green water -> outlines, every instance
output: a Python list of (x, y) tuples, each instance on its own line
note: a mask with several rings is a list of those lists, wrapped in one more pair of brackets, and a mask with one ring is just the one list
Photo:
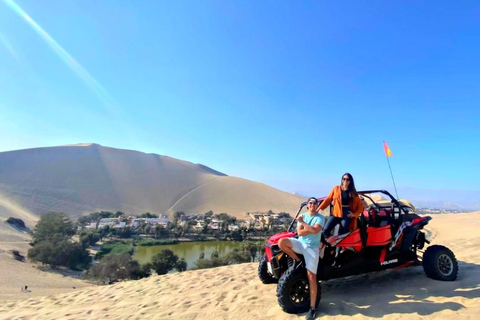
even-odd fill
[(204, 252), (206, 260), (210, 258), (213, 251), (218, 251), (220, 258), (237, 248), (241, 249), (244, 243), (231, 241), (207, 241), (203, 242), (184, 242), (177, 244), (169, 245), (147, 246), (137, 246), (132, 258), (138, 261), (141, 265), (151, 261), (152, 257), (164, 249), (170, 249), (180, 258), (184, 258), (187, 263), (187, 269), (191, 269), (195, 267), (195, 263), (199, 258), (200, 253)]

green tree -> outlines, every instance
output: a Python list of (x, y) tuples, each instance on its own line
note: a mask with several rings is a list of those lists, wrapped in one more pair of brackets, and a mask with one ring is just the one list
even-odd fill
[(105, 226), (99, 230), (100, 232), (100, 241), (103, 241), (103, 238), (107, 236), (109, 234), (110, 230), (110, 226), (108, 225)]
[(175, 267), (177, 271), (181, 272), (186, 271), (187, 267), (187, 263), (184, 258), (180, 258), (182, 259), (179, 259), (176, 263)]
[(236, 222), (236, 218), (228, 215), (227, 213), (220, 213), (216, 215), (213, 216), (217, 219), (227, 223), (228, 224), (232, 224)]
[(217, 250), (214, 250), (211, 254), (211, 258), (219, 258), (219, 254)]
[(220, 258), (213, 258), (209, 259), (200, 259), (195, 262), (196, 265), (196, 269), (202, 269), (211, 268), (228, 265), (228, 260)]
[(144, 233), (144, 234), (148, 235), (149, 233), (150, 235), (151, 227), (149, 223), (148, 223), (146, 224), (145, 225), (143, 229)]
[(89, 216), (82, 216), (77, 219), (77, 223), (80, 227), (84, 227), (85, 226), (91, 222), (91, 217)]
[(40, 262), (45, 265), (45, 264), (49, 264), (52, 263), (53, 265), (54, 257), (55, 257), (54, 250), (55, 247), (52, 241), (43, 241), (34, 245), (34, 247), (28, 250), (27, 257), (30, 259), (34, 262)]
[(274, 220), (270, 218), (268, 221), (267, 228), (267, 229), (271, 230), (274, 222)]
[(59, 246), (59, 253), (57, 256), (57, 261), (58, 265), (67, 267), (73, 269), (79, 266), (83, 268), (87, 267), (91, 261), (89, 254), (85, 249), (80, 243), (65, 241), (62, 246)]
[(175, 213), (174, 211), (173, 218), (173, 225), (176, 226), (178, 225), (178, 221), (181, 216), (184, 215), (184, 212), (180, 211), (176, 211)]
[(115, 229), (113, 230), (117, 230), (116, 233), (118, 237), (123, 238), (129, 238), (131, 237), (133, 233), (131, 227), (126, 227), (124, 228)]
[(191, 232), (193, 231), (192, 227), (196, 225), (197, 222), (195, 220), (191, 220), (187, 222), (185, 226), (185, 232)]
[(159, 217), (155, 215), (148, 212), (142, 214), (141, 213), (140, 218), (157, 218)]
[(105, 280), (110, 284), (122, 280), (138, 279), (149, 275), (150, 273), (151, 265), (140, 266), (138, 262), (132, 259), (129, 254), (106, 256), (101, 259), (99, 263), (93, 265), (86, 273), (87, 278), (99, 280)]
[(257, 256), (257, 252), (259, 251), (259, 245), (256, 243), (252, 242), (248, 242), (243, 245), (243, 250), (244, 252), (249, 254), (251, 258), (251, 261), (255, 261), (255, 257)]
[(117, 218), (125, 215), (124, 212), (118, 211), (114, 214), (114, 217), (118, 217)]
[(233, 251), (226, 255), (225, 259), (231, 263), (237, 264), (242, 263), (250, 262), (252, 260), (251, 259), (250, 255), (246, 253), (241, 251), (237, 248), (236, 247)]
[(79, 234), (80, 243), (86, 248), (86, 247), (95, 245), (101, 238), (101, 233), (91, 230), (81, 230)]
[(158, 225), (155, 225), (155, 238), (167, 238), (169, 234), (169, 233), (168, 229), (162, 227)]
[(65, 213), (55, 213), (49, 213), (41, 217), (34, 229), (33, 236), (33, 247), (27, 252), (28, 259), (50, 265), (53, 269), (62, 266), (73, 268), (79, 266), (84, 267), (90, 263), (90, 257), (82, 244), (73, 242), (70, 239), (74, 232), (73, 224)]
[(58, 268), (59, 266), (63, 266), (71, 268), (75, 268), (78, 266), (85, 267), (89, 264), (91, 260), (88, 253), (80, 243), (73, 243), (68, 240), (65, 239), (56, 241), (46, 240), (39, 242), (32, 248), (28, 251), (28, 258), (33, 261), (48, 265), (52, 268)]
[(244, 228), (241, 229), (241, 234), (243, 239), (247, 239), (248, 235), (248, 229), (244, 227)]
[(204, 214), (206, 218), (211, 218), (214, 214), (212, 210), (209, 211)]
[(132, 271), (131, 276), (132, 279), (136, 280), (138, 279), (147, 277), (151, 275), (153, 268), (152, 264), (150, 263), (146, 263), (148, 264), (141, 265), (139, 270), (136, 269)]
[(46, 214), (42, 216), (36, 225), (34, 230), (33, 237), (33, 244), (43, 241), (50, 240), (65, 238), (69, 238), (75, 234), (73, 224), (65, 213), (57, 212), (52, 212)]
[(243, 239), (243, 238), (242, 234), (240, 230), (234, 230), (236, 231), (232, 231), (229, 236), (230, 238), (231, 239), (235, 241), (242, 241)]
[(164, 249), (159, 253), (155, 255), (152, 259), (152, 265), (157, 274), (160, 275), (168, 273), (168, 271), (172, 270), (175, 266), (178, 260), (178, 256), (177, 256), (169, 249)]

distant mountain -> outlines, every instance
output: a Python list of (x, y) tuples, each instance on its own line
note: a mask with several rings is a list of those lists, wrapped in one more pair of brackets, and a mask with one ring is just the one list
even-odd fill
[(433, 209), (435, 208), (449, 210), (453, 210), (466, 211), (464, 212), (471, 211), (480, 210), (480, 205), (476, 205), (472, 204), (472, 205), (459, 204), (453, 201), (442, 201), (440, 200), (434, 201), (418, 200), (414, 200), (411, 202), (416, 204), (414, 205), (419, 208), (428, 208)]
[(308, 198), (308, 197), (300, 193), (296, 192), (292, 192), (291, 194), (304, 198)]
[(295, 212), (304, 198), (278, 190), (263, 184), (235, 177), (231, 177), (206, 166), (155, 154), (147, 154), (142, 152), (104, 147), (97, 144), (80, 144), (55, 147), (38, 148), (5, 152), (0, 152), (0, 214), (4, 216), (15, 208), (18, 215), (30, 213), (40, 215), (52, 211), (62, 211), (74, 217), (100, 210), (115, 211), (122, 211), (128, 214), (140, 214), (146, 212), (171, 215), (176, 211), (183, 211), (187, 213), (212, 211), (216, 213), (225, 212), (229, 214), (244, 218), (246, 212), (254, 211)]
[(417, 207), (446, 209), (447, 210), (456, 210), (469, 211), (480, 210), (480, 191), (473, 189), (462, 190), (452, 189), (430, 189), (414, 187), (404, 188), (399, 189), (399, 193), (404, 197), (408, 199)]

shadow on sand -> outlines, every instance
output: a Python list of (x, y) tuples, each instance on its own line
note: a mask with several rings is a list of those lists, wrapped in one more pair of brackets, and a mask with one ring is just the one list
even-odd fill
[(51, 267), (44, 265), (36, 265), (35, 267), (39, 270), (43, 272), (49, 273), (51, 274), (60, 275), (64, 277), (68, 277), (77, 279), (84, 280), (84, 271), (81, 271), (73, 270), (62, 267), (57, 268), (53, 269)]
[[(369, 317), (381, 318), (386, 315), (393, 314), (416, 314), (423, 316), (446, 310), (457, 311), (465, 307), (462, 303), (451, 301), (444, 301), (450, 298), (460, 298), (456, 300), (480, 298), (480, 264), (468, 263), (459, 261), (459, 272), (457, 280), (452, 282), (437, 281), (426, 277), (421, 266), (414, 267), (398, 270), (390, 270), (374, 273), (327, 281), (322, 283), (322, 299), (318, 308), (317, 317), (328, 316), (352, 316), (358, 314)], [(433, 301), (439, 300), (444, 302)]]

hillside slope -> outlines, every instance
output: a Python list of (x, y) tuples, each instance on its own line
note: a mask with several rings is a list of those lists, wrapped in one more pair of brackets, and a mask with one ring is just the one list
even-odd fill
[(171, 214), (175, 211), (194, 212), (204, 212), (211, 210), (216, 213), (225, 212), (232, 215), (244, 217), (246, 211), (269, 210), (294, 213), (302, 198), (253, 181), (228, 176), (206, 166), (155, 154), (147, 154), (142, 152), (104, 147), (97, 144), (81, 144), (65, 146), (40, 148), (4, 152), (0, 152), (0, 193), (3, 199), (36, 215), (41, 215), (50, 211), (62, 211), (74, 217), (99, 210), (122, 211), (132, 215), (147, 212), (158, 214)]

